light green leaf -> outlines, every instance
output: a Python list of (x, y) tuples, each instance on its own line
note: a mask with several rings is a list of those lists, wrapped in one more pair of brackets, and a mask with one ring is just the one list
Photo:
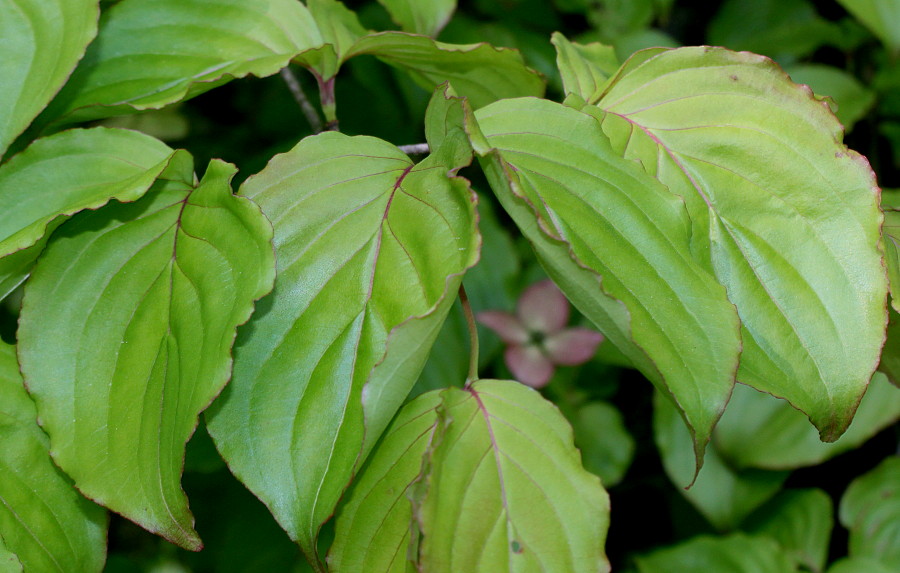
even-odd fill
[(425, 2), (418, 0), (378, 0), (389, 12), (393, 21), (399, 25), (403, 31), (435, 37), (450, 19), (456, 8), (457, 0), (432, 0)]
[(96, 33), (99, 8), (99, 0), (19, 0), (0, 3), (0, 73), (4, 88), (0, 91), (0, 158), (12, 142), (34, 119), (63, 85)]
[[(240, 192), (256, 201), (274, 224), (279, 276), (273, 294), (262, 301), (254, 321), (240, 334), (232, 383), (212, 408), (207, 427), (235, 475), (269, 506), (276, 519), (311, 559), (315, 559), (316, 538), (368, 450), (379, 437), (415, 382), (459, 287), (463, 272), (476, 261), (479, 241), (475, 225), (475, 198), (466, 181), (453, 175), (460, 164), (442, 164), (438, 159), (458, 156), (427, 133), (434, 154), (417, 165), (390, 143), (370, 137), (353, 137), (330, 131), (305, 139), (287, 153), (275, 157), (264, 170), (246, 181)], [(438, 92), (428, 113), (435, 113), (463, 103)], [(442, 140), (447, 146), (468, 146), (461, 132)]]
[[(624, 160), (613, 150), (595, 118), (550, 101), (525, 98), (501, 101), (476, 113), (477, 123), (469, 126), (484, 169), (501, 203), (532, 244), (543, 266), (574, 304), (665, 394), (675, 400), (691, 429), (699, 470), (706, 442), (730, 395), (740, 347), (738, 319), (721, 286), (689, 256), (690, 222), (684, 203), (632, 162)], [(473, 132), (480, 127), (486, 140)]]
[(347, 53), (358, 39), (368, 33), (359, 22), (357, 15), (337, 0), (307, 0), (307, 6), (321, 37), (322, 45), (305, 51), (292, 60), (309, 69), (321, 84), (333, 79), (345, 59)]
[(27, 394), (18, 367), (14, 347), (0, 341), (0, 476), (0, 571), (25, 571), (67, 573), (75, 571), (87, 573), (101, 571), (105, 562), (107, 520), (105, 511), (84, 498), (75, 490), (70, 481), (53, 463), (50, 457), (48, 439), (38, 426), (35, 406)]
[(808, 415), (824, 441), (835, 441), (848, 425), (878, 361), (885, 329), (887, 281), (882, 261), (879, 229), (882, 219), (873, 172), (865, 159), (841, 144), (841, 127), (825, 104), (794, 83), (772, 62), (760, 56), (710, 47), (642, 51), (628, 61), (597, 99), (594, 111), (617, 152), (635, 161), (685, 200), (693, 223), (692, 251), (696, 259), (713, 270), (741, 315), (743, 348), (737, 380), (784, 398)]
[(900, 8), (900, 4), (895, 0), (838, 0), (838, 2), (874, 33), (895, 55), (900, 51)]
[(99, 211), (80, 213), (59, 230), (40, 259), (26, 288), (19, 330), (21, 367), (51, 441), (53, 456), (85, 495), (173, 542), (193, 550), (201, 548), (180, 482), (185, 444), (196, 427), (198, 416), (227, 383), (231, 365), (230, 351), (237, 326), (249, 319), (253, 301), (269, 291), (275, 275), (270, 226), (250, 201), (232, 196), (229, 181), (237, 169), (228, 164), (213, 160), (200, 184), (193, 189), (193, 173), (187, 162), (167, 171), (149, 194), (138, 202), (110, 205)]
[(834, 523), (834, 512), (831, 500), (827, 493), (820, 489), (784, 490), (750, 517), (743, 528), (752, 533), (767, 535), (777, 542), (795, 561), (799, 565), (815, 573), (824, 571), (828, 554), (830, 538)]
[(840, 502), (839, 513), (840, 521), (850, 532), (849, 552), (851, 557), (870, 558), (879, 561), (893, 571), (900, 569), (900, 457), (893, 456), (887, 458), (873, 470), (857, 478), (851, 483)]
[(636, 558), (639, 573), (703, 573), (718, 572), (739, 573), (791, 573), (799, 570), (773, 540), (767, 537), (752, 537), (741, 534), (735, 534), (725, 537), (701, 536), (668, 548), (657, 550), (647, 555)]
[(836, 105), (834, 112), (839, 121), (843, 124), (845, 132), (850, 132), (857, 121), (866, 115), (875, 102), (875, 93), (864, 86), (852, 75), (838, 68), (819, 64), (805, 64), (792, 66), (785, 68), (794, 82), (808, 85), (818, 97), (830, 97)]
[(520, 54), (516, 51), (483, 44), (458, 45), (441, 43), (427, 37), (397, 32), (384, 32), (364, 37), (357, 41), (345, 58), (366, 54), (374, 55), (389, 65), (406, 71), (415, 82), (428, 90), (433, 90), (435, 86), (449, 81), (458, 95), (467, 97), (474, 108), (479, 108), (499, 99), (523, 96), (543, 96), (544, 83), (538, 73), (526, 67)]
[(729, 530), (738, 526), (747, 516), (777, 493), (790, 473), (755, 469), (735, 470), (723, 458), (713, 442), (707, 450), (704, 466), (689, 489), (684, 489), (685, 485), (690, 484), (694, 473), (694, 457), (689, 433), (671, 403), (657, 392), (654, 397), (653, 425), (655, 442), (659, 450), (665, 471), (671, 480), (690, 503), (719, 530)]
[(100, 41), (93, 44), (65, 87), (48, 109), (46, 120), (69, 123), (133, 113), (137, 110), (154, 109), (195, 96), (230, 80), (251, 74), (262, 77), (277, 72), (299, 53), (323, 44), (320, 34), (306, 7), (296, 0), (158, 0), (151, 2), (124, 0), (103, 13), (100, 26)]
[(621, 413), (614, 407), (608, 403), (596, 401), (582, 405), (576, 412), (572, 421), (576, 444), (581, 452), (585, 468), (600, 477), (605, 487), (614, 486), (622, 480), (631, 463), (635, 449), (635, 441), (625, 427)]
[(881, 373), (876, 373), (847, 432), (833, 443), (824, 443), (819, 440), (817, 433), (808, 423), (806, 417), (786, 402), (743, 385), (736, 385), (731, 401), (714, 434), (714, 441), (722, 454), (730, 463), (739, 468), (793, 469), (820, 463), (839, 454), (856, 448), (883, 429), (900, 420), (900, 390), (892, 386)]
[(336, 573), (377, 571), (387, 573), (405, 573), (416, 553), (410, 551), (410, 539), (414, 549), (418, 543), (418, 532), (413, 520), (412, 503), (430, 469), (427, 454), (441, 438), (437, 409), (442, 404), (442, 392), (434, 391), (423, 394), (402, 408), (363, 468), (337, 518), (334, 542), (329, 552), (328, 563), (330, 570)]
[(592, 96), (618, 69), (620, 64), (613, 47), (597, 42), (586, 44), (571, 42), (562, 34), (555, 31), (551, 38), (551, 42), (556, 48), (557, 54), (556, 63), (562, 78), (565, 94), (573, 93), (586, 100)]

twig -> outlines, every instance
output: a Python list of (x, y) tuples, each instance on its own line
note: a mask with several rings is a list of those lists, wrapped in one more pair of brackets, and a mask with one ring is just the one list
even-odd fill
[(401, 151), (409, 155), (423, 155), (429, 153), (430, 149), (428, 143), (420, 143), (418, 144), (403, 145), (398, 147)]
[(467, 376), (466, 387), (478, 380), (479, 348), (477, 326), (464, 286), (460, 283), (459, 293), (459, 297), (467, 323), (470, 340), (470, 351), (468, 377)]
[(302, 88), (297, 78), (288, 66), (280, 70), (282, 77), (310, 125), (314, 133), (320, 133), (323, 129), (322, 121), (317, 111), (310, 102)]

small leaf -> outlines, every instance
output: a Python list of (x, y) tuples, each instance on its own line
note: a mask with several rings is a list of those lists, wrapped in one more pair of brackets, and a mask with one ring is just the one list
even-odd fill
[(190, 165), (181, 165), (180, 173), (170, 170), (143, 200), (82, 213), (61, 228), (42, 256), (26, 288), (19, 330), (21, 370), (36, 401), (43, 425), (50, 436), (54, 459), (72, 478), (85, 495), (187, 549), (201, 548), (180, 482), (185, 444), (196, 427), (198, 417), (227, 382), (231, 367), (230, 351), (236, 326), (249, 319), (253, 301), (269, 291), (275, 274), (270, 227), (252, 202), (232, 196), (229, 182), (236, 168), (215, 160), (196, 189)]
[(251, 74), (261, 77), (275, 73), (301, 52), (322, 44), (321, 36), (306, 7), (296, 0), (157, 0), (153, 2), (123, 0), (103, 13), (99, 35), (102, 40), (91, 45), (84, 59), (48, 110), (46, 119), (69, 123), (133, 113), (138, 110), (159, 108), (197, 95), (233, 79)]
[(35, 407), (25, 390), (16, 359), (14, 347), (0, 341), (0, 476), (0, 559), (0, 571), (25, 571), (67, 573), (75, 571), (88, 573), (102, 571), (105, 559), (107, 519), (104, 510), (83, 497), (75, 490), (70, 481), (51, 461), (47, 436), (38, 427)]
[(740, 533), (724, 537), (701, 536), (668, 548), (657, 550), (647, 555), (636, 558), (639, 573), (706, 573), (713, 572), (746, 573), (788, 573), (800, 571), (797, 567), (775, 542), (767, 537), (751, 537)]
[(816, 573), (823, 573), (828, 554), (830, 538), (834, 523), (834, 512), (831, 500), (827, 493), (819, 489), (806, 489), (804, 490), (785, 490), (766, 504), (751, 516), (743, 527), (748, 532), (767, 535), (777, 542), (795, 561), (799, 565)]
[(572, 421), (576, 445), (581, 451), (584, 467), (601, 478), (603, 485), (608, 488), (621, 482), (632, 461), (635, 449), (635, 441), (625, 427), (621, 413), (608, 403), (596, 401), (587, 403), (578, 409)]
[(0, 158), (12, 142), (31, 122), (49, 102), (66, 81), (96, 33), (99, 14), (99, 0), (61, 0), (54, 2), (43, 0), (18, 0), (0, 4), (0, 51), (4, 55), (0, 64), (0, 75), (4, 80), (3, 88), (0, 92)]
[[(690, 222), (684, 203), (632, 163), (616, 154), (595, 118), (550, 101), (525, 98), (498, 102), (476, 113), (477, 125), (470, 123), (470, 133), (492, 188), (507, 211), (532, 244), (545, 269), (569, 298), (658, 388), (675, 401), (691, 428), (699, 470), (706, 442), (731, 393), (740, 347), (738, 318), (722, 287), (690, 257)], [(478, 128), (486, 139), (479, 141)]]
[(467, 97), (474, 108), (478, 108), (500, 99), (523, 96), (543, 96), (544, 83), (538, 74), (526, 66), (520, 54), (515, 51), (483, 44), (458, 45), (441, 43), (427, 37), (397, 32), (384, 32), (370, 35), (359, 39), (344, 59), (364, 54), (374, 55), (389, 65), (406, 71), (415, 82), (429, 91), (439, 84), (449, 81), (458, 95)]
[(399, 25), (403, 31), (435, 37), (450, 19), (456, 8), (457, 0), (432, 0), (425, 2), (414, 0), (378, 0), (389, 12), (393, 21)]
[(900, 27), (896, 26), (900, 19), (900, 5), (894, 0), (838, 0), (838, 2), (874, 33), (894, 55), (900, 52)]
[(572, 430), (556, 408), (534, 391), (514, 381), (480, 380), (467, 389), (450, 388), (425, 394), (404, 407), (371, 459), (338, 519), (335, 544), (330, 562), (335, 571), (406, 571), (406, 558), (433, 570), (485, 571), (556, 570), (571, 572), (609, 570), (603, 548), (608, 524), (609, 500), (598, 479), (584, 470), (572, 441)]
[[(443, 157), (470, 158), (449, 148), (469, 145), (460, 130), (455, 136), (430, 143), (434, 153), (417, 166), (392, 144), (370, 137), (350, 137), (333, 131), (304, 139), (289, 152), (275, 157), (263, 171), (247, 180), (240, 192), (256, 201), (273, 222), (279, 274), (273, 294), (262, 301), (255, 319), (239, 337), (232, 383), (211, 410), (207, 427), (235, 475), (267, 504), (278, 521), (312, 561), (316, 559), (316, 539), (321, 525), (332, 515), (338, 501), (367, 452), (387, 426), (415, 382), (457, 292), (464, 271), (477, 260), (478, 240), (474, 208), (476, 200), (466, 181), (453, 175), (461, 165), (441, 163)], [(462, 106), (462, 102), (438, 92), (431, 105), (453, 115), (443, 106)]]
[(870, 558), (878, 561), (892, 570), (900, 570), (900, 457), (894, 456), (887, 458), (873, 470), (857, 478), (851, 483), (840, 502), (839, 515), (840, 521), (850, 532), (850, 557)]
[(841, 143), (841, 127), (824, 103), (815, 99), (807, 88), (793, 84), (771, 60), (752, 54), (709, 47), (641, 51), (628, 61), (598, 97), (597, 106), (583, 108), (597, 117), (617, 153), (634, 161), (684, 199), (693, 222), (691, 252), (696, 260), (714, 272), (741, 316), (743, 348), (737, 380), (785, 399), (809, 416), (824, 441), (835, 441), (846, 429), (878, 361), (884, 339), (887, 283), (881, 253), (880, 225), (882, 221), (874, 175), (867, 161)]
[(558, 32), (553, 33), (551, 40), (557, 51), (556, 63), (562, 78), (565, 94), (573, 93), (585, 100), (589, 99), (618, 69), (620, 65), (613, 46), (608, 46), (598, 42), (587, 44), (579, 44), (568, 40), (565, 36)]
[(768, 471), (756, 469), (736, 470), (731, 467), (715, 447), (715, 440), (707, 450), (704, 466), (688, 489), (683, 489), (685, 485), (690, 484), (694, 471), (694, 457), (689, 433), (671, 403), (657, 392), (654, 396), (653, 427), (655, 441), (660, 453), (664, 468), (671, 481), (678, 487), (681, 494), (712, 524), (718, 529), (724, 531), (737, 527), (747, 516), (777, 493), (788, 476), (790, 472)]
[(879, 373), (874, 376), (851, 424), (846, 433), (833, 443), (823, 443), (804, 415), (786, 402), (743, 385), (736, 385), (731, 401), (714, 434), (714, 442), (728, 462), (738, 468), (756, 467), (776, 470), (791, 469), (818, 464), (839, 454), (856, 448), (883, 429), (900, 420), (900, 391), (887, 382), (884, 375)]

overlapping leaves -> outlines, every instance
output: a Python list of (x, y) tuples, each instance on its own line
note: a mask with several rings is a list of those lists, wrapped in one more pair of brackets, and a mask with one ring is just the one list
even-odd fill
[(532, 390), (512, 381), (480, 380), (465, 389), (452, 388), (426, 393), (403, 408), (374, 454), (338, 519), (335, 545), (329, 560), (335, 572), (372, 571), (406, 571), (410, 562), (434, 570), (487, 571), (557, 570), (575, 572), (608, 570), (603, 545), (608, 525), (608, 499), (597, 478), (582, 468), (579, 454), (572, 444), (572, 429), (557, 410)]
[(232, 196), (229, 182), (236, 169), (217, 160), (211, 163), (202, 181), (194, 188), (192, 160), (181, 151), (146, 197), (134, 203), (121, 203), (78, 215), (59, 230), (41, 257), (26, 288), (19, 330), (21, 367), (51, 441), (52, 455), (85, 495), (178, 544), (196, 550), (200, 545), (180, 482), (185, 444), (196, 427), (197, 417), (228, 381), (235, 327), (249, 319), (253, 301), (271, 290), (274, 271), (270, 226), (251, 202)]
[(280, 523), (310, 557), (315, 555), (316, 538), (368, 449), (383, 431), (413, 385), (455, 296), (464, 270), (476, 262), (478, 246), (473, 195), (465, 181), (451, 174), (471, 160), (464, 132), (446, 118), (461, 115), (461, 100), (436, 94), (425, 123), (433, 154), (417, 165), (390, 143), (370, 137), (352, 137), (332, 132), (304, 139), (294, 149), (273, 159), (266, 168), (243, 185), (240, 192), (256, 201), (274, 224), (279, 275), (272, 295), (261, 302), (252, 325), (239, 337), (232, 383), (212, 410), (208, 428), (233, 472), (267, 504)]

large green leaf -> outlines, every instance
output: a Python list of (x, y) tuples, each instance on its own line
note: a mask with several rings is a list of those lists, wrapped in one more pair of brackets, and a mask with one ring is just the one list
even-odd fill
[(444, 82), (449, 81), (457, 93), (468, 98), (473, 107), (478, 108), (500, 99), (524, 96), (543, 96), (544, 83), (538, 73), (526, 67), (520, 54), (516, 51), (483, 44), (457, 45), (438, 42), (428, 37), (398, 32), (383, 32), (358, 39), (344, 59), (363, 54), (373, 54), (386, 63), (405, 71), (420, 85), (429, 90)]
[(416, 0), (378, 0), (387, 9), (393, 19), (404, 31), (434, 37), (446, 25), (456, 8), (457, 0), (431, 0), (427, 2)]
[[(252, 324), (241, 332), (237, 346), (233, 381), (207, 418), (210, 432), (235, 475), (269, 506), (279, 523), (313, 560), (319, 528), (330, 516), (366, 452), (379, 437), (413, 385), (456, 294), (464, 271), (477, 260), (478, 236), (475, 227), (475, 197), (465, 180), (451, 175), (472, 157), (461, 129), (441, 135), (437, 118), (429, 117), (426, 135), (434, 154), (417, 165), (393, 145), (371, 137), (351, 137), (332, 131), (304, 139), (288, 153), (275, 157), (264, 170), (243, 184), (241, 193), (255, 200), (274, 223), (279, 276), (273, 294), (262, 301)], [(428, 112), (431, 117), (463, 104), (438, 92)]]
[(53, 456), (85, 495), (187, 549), (201, 548), (180, 482), (185, 445), (196, 427), (198, 416), (227, 383), (231, 365), (230, 351), (237, 327), (249, 318), (255, 300), (270, 291), (275, 274), (270, 226), (250, 200), (232, 196), (229, 181), (237, 169), (220, 161), (211, 162), (202, 181), (194, 188), (190, 160), (169, 169), (144, 199), (79, 214), (60, 228), (39, 261), (26, 288), (19, 329), (19, 356), (27, 384), (36, 400), (43, 427), (49, 432)]
[(150, 2), (139, 0), (124, 0), (103, 13), (100, 26), (99, 41), (92, 44), (68, 83), (48, 109), (46, 120), (75, 122), (132, 113), (137, 110), (154, 109), (197, 95), (232, 79), (248, 75), (265, 76), (275, 73), (299, 53), (322, 44), (321, 36), (306, 7), (296, 0), (157, 0)]
[(841, 128), (826, 104), (813, 98), (809, 90), (792, 83), (773, 62), (760, 56), (707, 47), (639, 51), (622, 69), (585, 110), (596, 114), (618, 153), (637, 162), (686, 202), (693, 224), (692, 251), (697, 260), (713, 269), (741, 316), (743, 345), (738, 380), (785, 399), (807, 414), (825, 441), (834, 441), (845, 431), (876, 366), (884, 338), (887, 283), (881, 254), (880, 227), (882, 221), (874, 175), (866, 160), (841, 143)]
[[(25, 390), (16, 359), (14, 347), (0, 341), (0, 477), (0, 571), (24, 571), (69, 573), (75, 571), (88, 573), (102, 570), (106, 555), (106, 512), (77, 493), (69, 480), (51, 461), (47, 437), (37, 425), (37, 411)], [(14, 561), (3, 558), (3, 544), (18, 559)]]
[(839, 454), (856, 448), (883, 429), (900, 420), (900, 391), (889, 383), (883, 374), (877, 373), (870, 384), (851, 425), (835, 443), (822, 443), (814, 428), (809, 425), (805, 416), (786, 402), (743, 385), (736, 386), (732, 399), (714, 434), (714, 442), (721, 453), (734, 467), (741, 468), (791, 469), (817, 464)]
[[(64, 217), (85, 209), (96, 209), (111, 200), (134, 201), (143, 195), (167, 165), (173, 151), (160, 141), (137, 132), (119, 129), (95, 128), (70, 130), (37, 141), (0, 168), (0, 260), (0, 299), (22, 280), (43, 248), (43, 238), (61, 223)], [(6, 260), (7, 255), (13, 255), (15, 260)]]
[(525, 98), (501, 101), (479, 111), (469, 130), (481, 129), (485, 137), (472, 136), (494, 192), (536, 250), (545, 269), (581, 311), (666, 395), (675, 401), (692, 431), (698, 469), (707, 440), (732, 391), (740, 346), (738, 319), (724, 289), (689, 256), (690, 222), (684, 203), (632, 162), (623, 159), (613, 150), (595, 118), (550, 101)]
[(767, 535), (777, 542), (798, 564), (815, 573), (824, 571), (829, 548), (830, 538), (834, 523), (834, 513), (832, 501), (825, 491), (818, 489), (807, 489), (803, 490), (786, 490), (782, 492), (749, 518), (743, 528), (753, 533)]
[(893, 456), (887, 458), (876, 468), (854, 480), (848, 488), (840, 502), (839, 513), (840, 522), (850, 531), (850, 557), (870, 558), (880, 562), (892, 570), (900, 570), (900, 457)]
[(330, 561), (336, 571), (407, 571), (407, 559), (428, 571), (564, 571), (568, 573), (608, 571), (604, 549), (609, 513), (608, 498), (598, 479), (582, 468), (579, 453), (574, 447), (571, 428), (556, 408), (533, 390), (513, 381), (481, 380), (464, 389), (454, 388), (424, 394), (404, 408), (376, 451), (338, 518), (335, 546)]
[(895, 54), (900, 52), (900, 14), (900, 4), (895, 0), (837, 0), (843, 6), (866, 26)]
[(800, 570), (773, 540), (767, 537), (752, 537), (741, 534), (734, 534), (729, 536), (716, 538), (707, 536), (697, 537), (672, 547), (657, 550), (647, 555), (636, 558), (639, 573), (707, 573), (712, 572), (745, 573), (792, 573)]
[[(719, 530), (730, 530), (736, 527), (750, 514), (777, 493), (789, 475), (787, 471), (770, 471), (755, 469), (737, 470), (730, 466), (717, 449), (714, 441), (707, 450), (703, 469), (694, 477), (695, 460), (690, 435), (671, 403), (656, 392), (654, 399), (653, 426), (655, 440), (666, 473), (682, 495), (712, 524)], [(690, 483), (690, 488), (683, 488)]]
[(64, 83), (96, 33), (99, 13), (99, 0), (19, 0), (0, 3), (0, 71), (4, 87), (0, 92), (0, 158), (10, 144), (29, 124), (47, 104)]

